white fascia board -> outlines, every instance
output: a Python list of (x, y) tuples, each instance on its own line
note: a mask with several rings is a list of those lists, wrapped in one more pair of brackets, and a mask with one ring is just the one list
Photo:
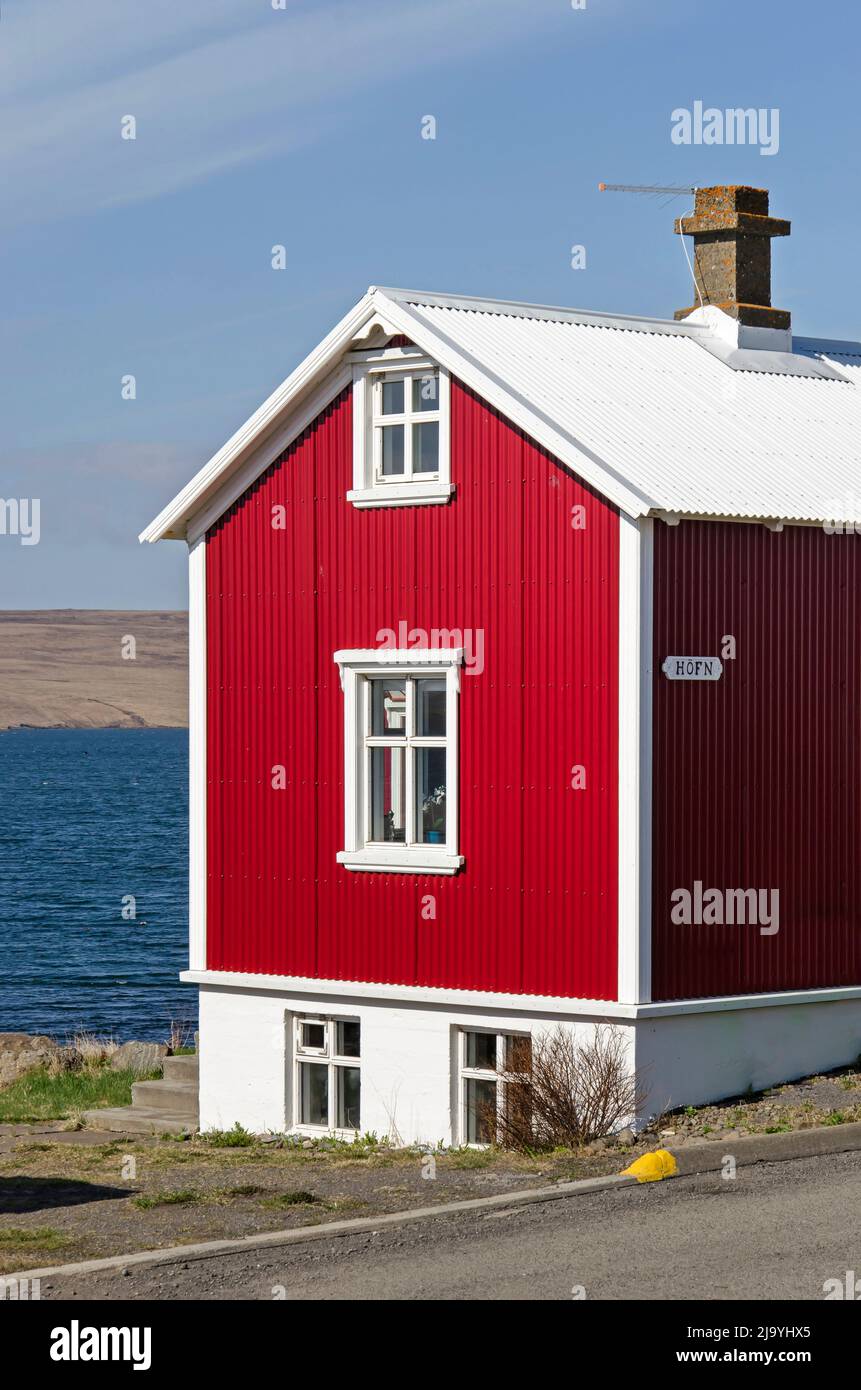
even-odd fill
[(335, 327), (161, 512), (139, 536), (140, 542), (153, 542), (167, 537), (184, 539), (187, 520), (203, 508), (206, 501), (229, 472), (276, 427), (284, 412), (329, 371), (356, 335), (375, 315), (374, 296), (369, 292)]
[(232, 989), (274, 994), (324, 996), (344, 1001), (364, 999), (396, 1002), (403, 1004), (425, 1004), (451, 1009), (501, 1010), (508, 1013), (545, 1014), (561, 1018), (580, 1017), (632, 1020), (651, 1019), (680, 1015), (800, 1005), (861, 1001), (861, 986), (852, 986), (677, 1000), (658, 1003), (630, 1004), (582, 998), (509, 994), (419, 986), (388, 985), (320, 978), (283, 976), (231, 971), (191, 969), (180, 973), (181, 982), (222, 990)]
[(305, 391), (294, 409), (288, 409), (277, 428), (268, 434), (248, 455), (241, 465), (231, 468), (224, 482), (208, 495), (202, 507), (191, 515), (186, 522), (187, 539), (190, 544), (203, 535), (231, 506), (340, 394), (353, 378), (349, 365), (341, 364), (323, 380), (320, 386), (309, 394)]
[(306, 977), (289, 977), (229, 971), (191, 969), (180, 974), (181, 982), (223, 989), (238, 989), (292, 995), (310, 995), (334, 997), (343, 1000), (361, 999), (437, 1005), (455, 1009), (474, 1008), (480, 1010), (494, 1009), (521, 1013), (627, 1019), (635, 1016), (635, 1007), (608, 1001), (560, 998), (545, 996), (506, 994), (430, 987), (387, 985)]
[(558, 429), (550, 418), (539, 412), (501, 380), (489, 372), (446, 335), (430, 327), (412, 311), (411, 306), (397, 299), (387, 299), (382, 291), (376, 290), (386, 317), (403, 333), (413, 339), (439, 363), (566, 466), (580, 478), (629, 515), (635, 518), (646, 515), (658, 504), (632, 488), (602, 460), (584, 445)]

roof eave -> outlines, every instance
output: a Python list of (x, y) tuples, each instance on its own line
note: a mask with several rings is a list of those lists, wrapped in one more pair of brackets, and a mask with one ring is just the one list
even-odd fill
[(377, 296), (370, 290), (217, 452), (139, 535), (139, 542), (153, 543), (162, 539), (185, 539), (188, 521), (198, 512), (223, 482), (228, 472), (237, 466), (274, 429), (286, 410), (296, 404), (324, 377), (352, 340), (377, 313)]

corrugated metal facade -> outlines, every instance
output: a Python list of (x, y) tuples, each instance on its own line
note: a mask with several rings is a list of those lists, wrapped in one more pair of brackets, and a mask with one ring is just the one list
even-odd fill
[[(666, 999), (861, 983), (861, 627), (861, 540), (827, 535), (822, 529), (794, 527), (775, 534), (760, 526), (689, 522), (670, 528), (655, 522), (653, 920), (653, 998)], [(756, 926), (673, 925), (670, 895), (679, 887), (691, 891), (697, 879), (705, 889), (759, 888), (779, 890), (779, 931), (761, 936)], [(738, 649), (719, 682), (670, 682), (659, 670), (666, 655), (718, 655), (724, 635), (734, 635)]]
[[(345, 392), (213, 528), (207, 538), (208, 640), (208, 964), (210, 968), (381, 982), (614, 999), (617, 986), (617, 809), (618, 515), (474, 395), (452, 382), (452, 476), (457, 496), (446, 506), (357, 510), (344, 499), (352, 478), (352, 398)], [(343, 698), (332, 654), (338, 649), (374, 647), (380, 628), (396, 628), (402, 619), (412, 627), (481, 630), (485, 648), (483, 674), (464, 674), (460, 699), (460, 847), (466, 866), (452, 878), (348, 872), (335, 862), (343, 843)], [(572, 790), (571, 771), (585, 765), (587, 790)], [(422, 898), (436, 896), (436, 920), (421, 917)], [(286, 507), (287, 529), (272, 528), (272, 507)], [(286, 769), (286, 790), (272, 790), (271, 768)], [(585, 530), (572, 527), (573, 507), (585, 507)]]

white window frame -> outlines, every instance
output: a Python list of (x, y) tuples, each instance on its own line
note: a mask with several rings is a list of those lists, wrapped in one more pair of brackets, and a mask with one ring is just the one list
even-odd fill
[[(512, 1030), (498, 1031), (492, 1028), (476, 1027), (460, 1027), (458, 1031), (457, 1047), (458, 1077), (458, 1108), (460, 1141), (465, 1146), (472, 1148), (488, 1148), (488, 1144), (468, 1140), (469, 1126), (467, 1095), (467, 1081), (472, 1080), (491, 1082), (496, 1085), (496, 1100), (497, 1116), (502, 1112), (507, 1077), (511, 1075), (506, 1064), (506, 1049), (509, 1039), (523, 1039), (531, 1042), (531, 1033)], [(467, 1066), (467, 1035), (473, 1033), (495, 1036), (496, 1042), (495, 1051), (496, 1063), (495, 1070)]]
[[(353, 365), (353, 487), (347, 494), (348, 501), (359, 508), (447, 503), (455, 491), (450, 478), (450, 376), (443, 368), (415, 350), (401, 348), (350, 354)], [(412, 424), (439, 422), (439, 465), (436, 473), (412, 473)], [(405, 474), (383, 477), (379, 468), (380, 432), (384, 423), (390, 427), (400, 424), (404, 426)], [(433, 412), (412, 412), (411, 381), (432, 374), (438, 377), (438, 409)], [(380, 403), (382, 385), (385, 380), (405, 380), (404, 413), (396, 415), (382, 415)]]
[[(349, 870), (410, 873), (455, 874), (465, 861), (458, 851), (458, 709), (463, 648), (448, 649), (405, 649), (347, 650), (335, 652), (344, 694), (344, 739), (345, 846), (336, 859)], [(407, 842), (402, 845), (375, 842), (370, 839), (370, 805), (367, 769), (367, 750), (377, 742), (372, 734), (368, 678), (386, 676), (408, 680), (446, 677), (446, 738), (418, 737), (408, 723), (404, 741), (407, 747), (446, 747), (446, 841), (441, 845)], [(412, 758), (406, 757), (406, 784), (407, 826), (413, 825), (414, 809)], [(408, 720), (413, 719), (413, 701), (407, 700)]]
[[(361, 1018), (312, 1014), (295, 1014), (292, 1020), (293, 1085), (292, 1110), (292, 1131), (312, 1135), (332, 1134), (340, 1137), (351, 1138), (362, 1131), (359, 1126), (349, 1129), (339, 1128), (335, 1122), (337, 1115), (337, 1073), (339, 1069), (352, 1068), (360, 1071), (360, 1124), (362, 1099), (361, 1056), (363, 1043)], [(303, 1124), (301, 1120), (301, 1069), (304, 1063), (326, 1066), (328, 1071), (328, 1116), (332, 1123), (322, 1126)], [(358, 1023), (360, 1028), (360, 1057), (347, 1057), (337, 1053), (337, 1026), (344, 1023)], [(325, 1046), (321, 1049), (309, 1048), (302, 1044), (302, 1025), (319, 1024), (325, 1029)]]

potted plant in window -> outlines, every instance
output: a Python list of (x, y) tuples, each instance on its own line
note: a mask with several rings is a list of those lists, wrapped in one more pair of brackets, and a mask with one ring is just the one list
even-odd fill
[(440, 786), (424, 798), (422, 807), (425, 836), (425, 842), (433, 844), (439, 844), (445, 841), (446, 803), (446, 794), (445, 787)]

